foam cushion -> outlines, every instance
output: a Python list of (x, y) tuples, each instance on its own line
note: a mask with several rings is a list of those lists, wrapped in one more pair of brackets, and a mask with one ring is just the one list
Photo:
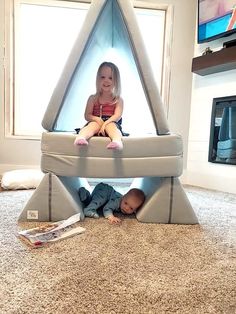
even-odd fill
[(36, 188), (39, 184), (44, 175), (40, 170), (32, 169), (25, 169), (23, 170), (17, 170), (9, 171), (4, 173), (1, 182), (1, 187), (4, 189), (10, 190), (25, 189), (31, 189)]
[(148, 176), (159, 176), (163, 177), (174, 176), (181, 176), (183, 167), (183, 147), (181, 135), (174, 134), (159, 136), (133, 137), (123, 137), (123, 143), (124, 147), (122, 151), (115, 151), (106, 149), (107, 144), (111, 141), (106, 137), (92, 137), (89, 141), (88, 147), (76, 147), (73, 145), (76, 135), (69, 132), (44, 132), (42, 136), (41, 146), (42, 150), (41, 167), (43, 172), (51, 172), (60, 176), (75, 176), (87, 178), (111, 178), (128, 178)]

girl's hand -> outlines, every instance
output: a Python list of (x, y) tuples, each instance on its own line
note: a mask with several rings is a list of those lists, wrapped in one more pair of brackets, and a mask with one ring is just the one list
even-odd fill
[(101, 128), (103, 126), (104, 122), (100, 117), (94, 117), (93, 120), (94, 122), (95, 120), (96, 124), (97, 122), (100, 127)]
[(105, 131), (106, 123), (104, 122), (99, 131), (98, 134), (104, 136), (106, 135)]
[(121, 219), (119, 219), (119, 218), (112, 215), (107, 218), (109, 222), (109, 223), (113, 224), (117, 224), (121, 223)]

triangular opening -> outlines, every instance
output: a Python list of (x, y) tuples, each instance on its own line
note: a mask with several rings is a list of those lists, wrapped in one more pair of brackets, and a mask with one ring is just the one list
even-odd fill
[[(57, 87), (51, 100), (54, 108), (49, 106), (49, 116), (51, 120), (48, 127), (47, 115), (47, 111), (44, 118), (43, 125), (46, 129), (57, 131), (71, 131), (86, 124), (83, 116), (88, 96), (95, 93), (95, 82), (98, 66), (104, 61), (112, 61), (119, 67), (121, 75), (122, 95), (125, 104), (123, 116), (123, 129), (132, 135), (143, 133), (164, 134), (168, 133), (168, 128), (165, 120), (158, 90), (153, 87), (155, 84), (149, 63), (145, 63), (142, 69), (142, 61), (138, 54), (143, 53), (142, 59), (146, 57), (142, 41), (135, 42), (135, 37), (132, 37), (132, 30), (127, 22), (127, 17), (124, 16), (124, 9), (127, 14), (127, 8), (124, 8), (126, 1), (118, 0), (109, 0), (105, 1), (96, 1), (101, 3), (98, 9), (97, 18), (93, 21), (89, 20), (89, 13), (85, 22), (85, 26), (77, 40), (78, 47), (83, 31), (91, 30), (75, 66), (71, 71), (70, 77), (66, 83), (65, 90), (61, 97), (61, 104), (55, 104), (55, 98), (58, 103), (58, 96), (55, 95), (62, 83), (62, 78)], [(128, 21), (135, 22), (134, 13), (128, 10)], [(65, 68), (64, 75), (71, 58), (76, 58), (76, 49), (73, 50)], [(157, 117), (163, 120), (160, 124), (164, 124), (164, 130), (158, 129)], [(50, 115), (57, 106), (56, 113), (51, 118)], [(96, 10), (96, 6), (91, 7), (91, 11)], [(153, 95), (150, 97), (150, 90)], [(137, 37), (138, 28), (135, 35)], [(150, 85), (149, 83), (150, 79), (152, 80)], [(152, 100), (154, 96), (154, 105)], [(149, 68), (144, 70), (145, 67)]]

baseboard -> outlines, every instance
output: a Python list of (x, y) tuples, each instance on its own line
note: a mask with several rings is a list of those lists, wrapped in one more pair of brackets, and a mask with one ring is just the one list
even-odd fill
[[(235, 178), (226, 178), (223, 176), (218, 174), (216, 175), (212, 175), (194, 172), (184, 170), (180, 178), (180, 182), (184, 185), (191, 185), (209, 189), (236, 194)], [(0, 164), (0, 180), (3, 173), (9, 171), (13, 170), (30, 169), (40, 169), (40, 166), (34, 165), (22, 165), (4, 164)], [(111, 184), (123, 184), (128, 185), (132, 183), (132, 179), (128, 178), (116, 179), (104, 179), (90, 178), (89, 181), (93, 182), (94, 185), (102, 181)]]
[(184, 183), (181, 181), (183, 184), (201, 187), (203, 188), (224, 192), (229, 193), (236, 194), (236, 191), (235, 178), (227, 176), (224, 172), (222, 173), (218, 172), (217, 174), (198, 172), (190, 171), (186, 171), (184, 178)]

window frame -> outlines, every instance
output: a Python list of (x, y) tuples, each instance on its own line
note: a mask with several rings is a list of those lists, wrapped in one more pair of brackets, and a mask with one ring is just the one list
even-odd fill
[(169, 102), (170, 86), (171, 64), (171, 51), (172, 45), (173, 27), (173, 23), (174, 9), (173, 5), (169, 4), (163, 4), (152, 2), (139, 1), (135, 0), (137, 1), (133, 1), (135, 8), (152, 9), (157, 10), (164, 10), (166, 13), (165, 25), (164, 36), (163, 59), (162, 66), (162, 73), (161, 86), (158, 86), (161, 97), (165, 107), (167, 114), (168, 118)]
[[(5, 10), (4, 19), (4, 58), (3, 62), (4, 66), (4, 134), (5, 138), (9, 138), (40, 141), (41, 136), (31, 135), (15, 135), (14, 122), (15, 117), (14, 113), (15, 101), (15, 80), (16, 56), (14, 48), (15, 43), (14, 40), (14, 30), (17, 23), (17, 12), (14, 7), (21, 3), (29, 3), (44, 4), (48, 4), (57, 6), (63, 2), (67, 2), (70, 3), (71, 7), (78, 7), (78, 4), (89, 4), (92, 2), (88, 0), (75, 0), (73, 1), (67, 0), (4, 0), (4, 6)], [(168, 4), (158, 4), (154, 2), (140, 1), (135, 0), (133, 3), (135, 8), (144, 9), (165, 10), (166, 14), (164, 36), (163, 59), (162, 65), (161, 86), (159, 86), (160, 93), (167, 113), (169, 106), (170, 72), (171, 54), (172, 32), (173, 10), (173, 6)]]

